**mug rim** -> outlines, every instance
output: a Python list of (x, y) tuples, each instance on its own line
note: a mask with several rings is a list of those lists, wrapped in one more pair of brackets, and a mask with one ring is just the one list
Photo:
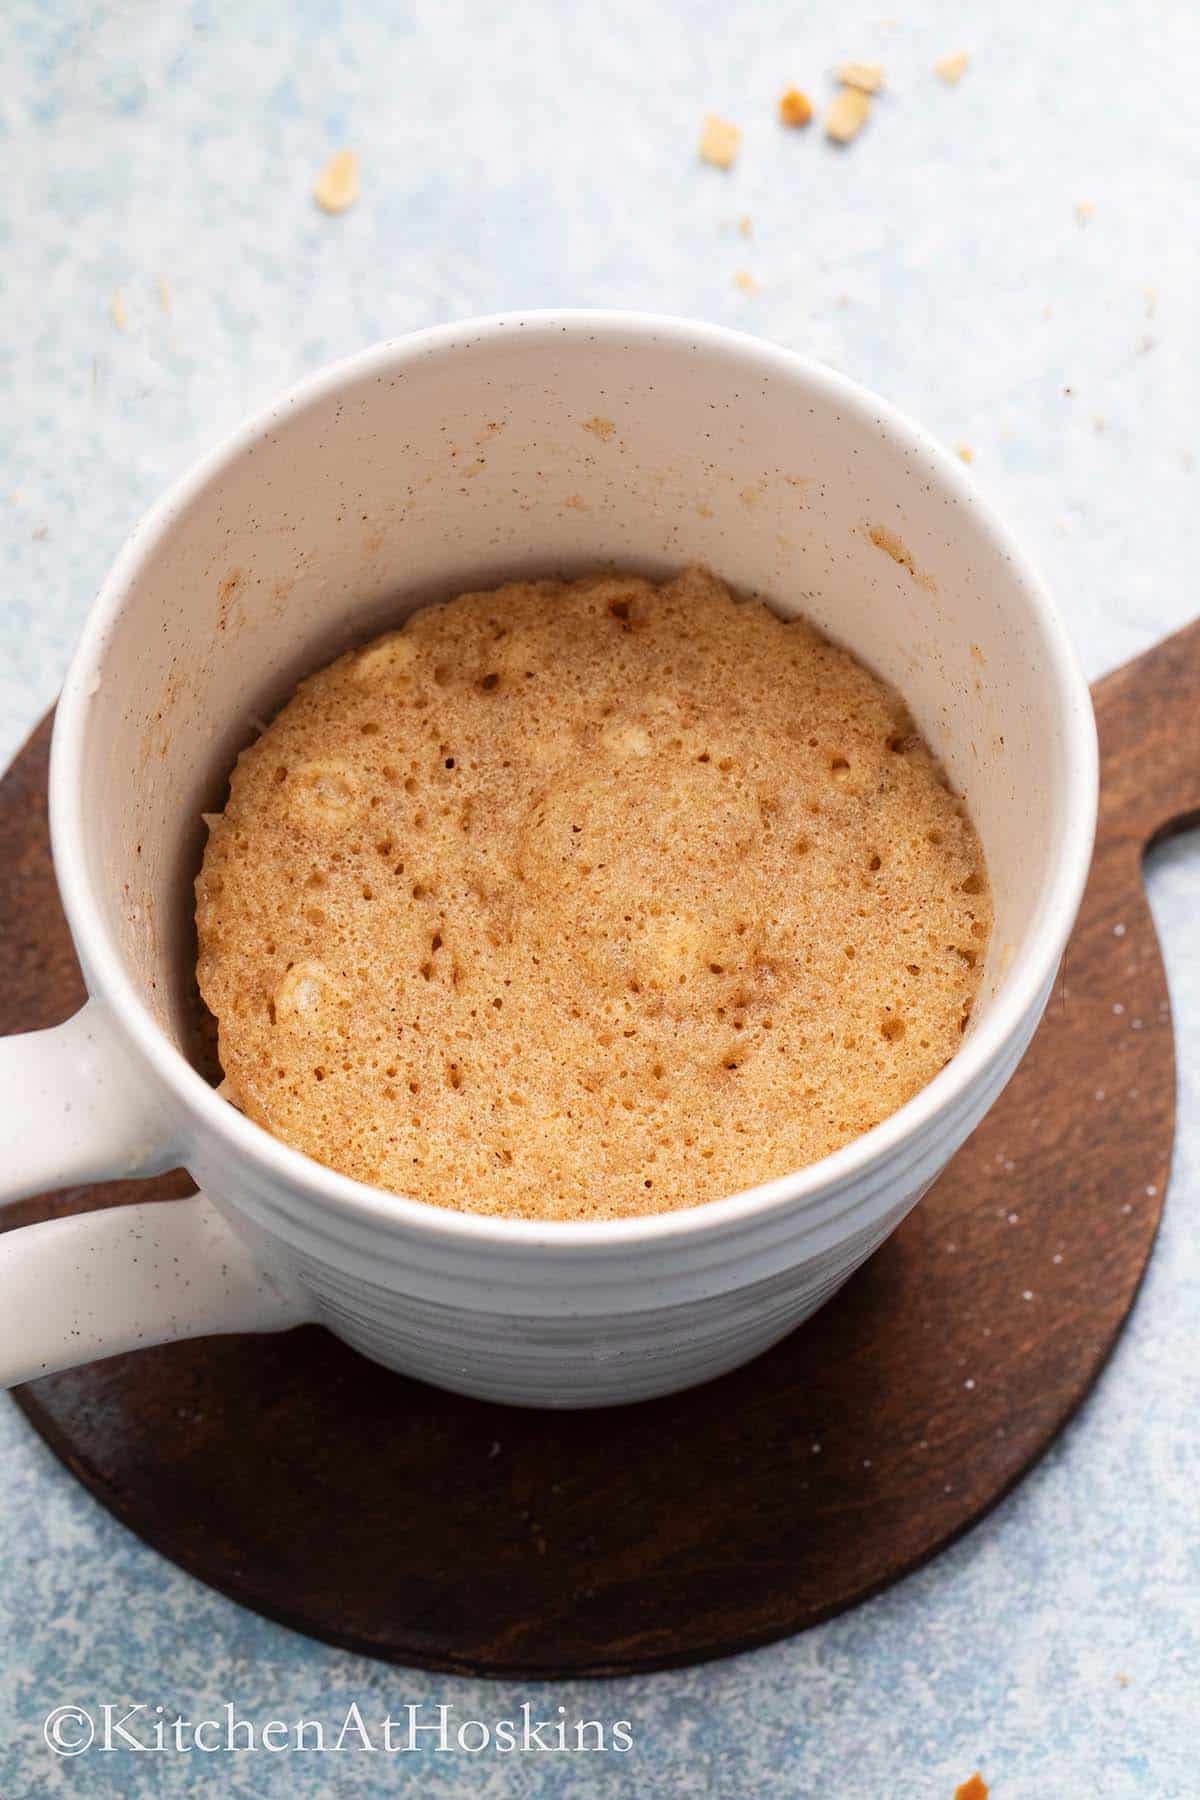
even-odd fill
[[(88, 983), (193, 1124), (218, 1136), (268, 1180), (375, 1229), (410, 1228), (431, 1237), (500, 1249), (621, 1250), (671, 1239), (701, 1237), (805, 1206), (862, 1181), (949, 1114), (1004, 1061), (1060, 961), (1088, 878), (1098, 799), (1098, 751), (1089, 690), (1065, 626), (1037, 570), (954, 456), (921, 426), (859, 383), (803, 354), (739, 331), (678, 316), (636, 311), (564, 308), (500, 313), (437, 326), (387, 339), (319, 368), (250, 416), (190, 465), (133, 527), (87, 615), (58, 703), (50, 764), (51, 840), (62, 902)], [(1002, 974), (985, 1016), (947, 1065), (896, 1112), (815, 1163), (735, 1193), (668, 1212), (598, 1220), (538, 1220), (459, 1211), (365, 1184), (318, 1162), (269, 1133), (220, 1097), (153, 1018), (103, 920), (83, 850), (83, 764), (86, 716), (109, 636), (135, 574), (207, 486), (272, 429), (351, 383), (518, 331), (531, 340), (569, 335), (662, 342), (753, 366), (759, 376), (798, 381), (901, 442), (1004, 555), (1035, 616), (1063, 734), (1063, 832), (1051, 849), (1036, 917), (1011, 967)]]

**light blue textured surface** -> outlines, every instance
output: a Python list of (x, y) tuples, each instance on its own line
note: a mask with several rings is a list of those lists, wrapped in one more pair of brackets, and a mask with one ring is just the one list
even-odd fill
[[(9, 2), (0, 54), (0, 261), (5, 299), (0, 368), (0, 754), (8, 756), (53, 697), (88, 601), (136, 515), (200, 448), (293, 377), (377, 337), (470, 313), (565, 302), (686, 312), (740, 325), (832, 361), (974, 452), (977, 476), (1043, 564), (1094, 676), (1182, 624), (1198, 609), (1197, 380), (1200, 25), (1189, 0), (1064, 5), (1061, 0), (911, 0), (891, 22), (834, 0), (610, 0), (594, 9), (539, 0), (454, 0), (57, 4)], [(1196, 1796), (1200, 1644), (1195, 1324), (1200, 1308), (1200, 959), (1196, 952), (1197, 845), (1193, 838), (1158, 855), (1151, 884), (1181, 1025), (1182, 1123), (1165, 1227), (1136, 1314), (1096, 1395), (1048, 1458), (995, 1515), (934, 1565), (868, 1606), (800, 1639), (696, 1671), (559, 1688), (469, 1682), (390, 1669), (325, 1649), (238, 1610), (138, 1545), (73, 1483), (9, 1405), (0, 1406), (0, 1794), (327, 1796), (377, 1794), (822, 1796), (944, 1800), (979, 1765), (999, 1800)], [(630, 1754), (107, 1754), (57, 1762), (41, 1744), (41, 1719), (54, 1705), (144, 1702), (195, 1718), (233, 1700), (243, 1717), (339, 1721), (354, 1698), (367, 1717), (443, 1699), (462, 1717), (509, 1718), (525, 1697), (540, 1715), (631, 1720)], [(790, 79), (824, 99), (830, 67), (848, 56), (882, 60), (890, 86), (865, 134), (845, 153), (774, 125), (774, 99)], [(363, 200), (342, 219), (321, 216), (308, 198), (317, 168), (343, 142), (362, 153)], [(728, 176), (697, 164), (694, 143), (708, 109), (744, 123), (745, 152)], [(934, 59), (963, 46), (974, 60), (957, 90), (932, 76)]]

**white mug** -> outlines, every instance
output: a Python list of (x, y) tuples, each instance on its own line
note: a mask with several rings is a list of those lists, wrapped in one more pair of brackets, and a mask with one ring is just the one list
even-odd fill
[[(91, 998), (76, 1018), (53, 1030), (0, 1041), (0, 1105), (5, 1121), (0, 1199), (184, 1164), (202, 1189), (193, 1199), (93, 1212), (0, 1236), (0, 1378), (10, 1383), (140, 1345), (217, 1332), (276, 1330), (314, 1319), (386, 1366), (465, 1393), (534, 1406), (571, 1407), (637, 1400), (705, 1380), (762, 1352), (825, 1302), (908, 1212), (1005, 1086), (1044, 1009), (1085, 882), (1096, 814), (1097, 758), (1089, 693), (1046, 591), (953, 457), (879, 401), (828, 370), (752, 338), (682, 320), (570, 310), (506, 316), (426, 331), (370, 350), (309, 379), (203, 459), (137, 526), (91, 611), (57, 710), (50, 781), (53, 848), (62, 897)], [(246, 1119), (201, 1077), (181, 1049), (194, 944), (190, 905), (206, 810), (219, 805), (234, 757), (301, 675), (425, 601), (521, 574), (583, 571), (609, 562), (660, 575), (693, 560), (815, 622), (901, 690), (965, 800), (982, 839), (994, 888), (995, 930), (971, 1027), (953, 1061), (895, 1115), (819, 1163), (725, 1199), (661, 1215), (584, 1224), (466, 1215), (363, 1186), (307, 1158)]]

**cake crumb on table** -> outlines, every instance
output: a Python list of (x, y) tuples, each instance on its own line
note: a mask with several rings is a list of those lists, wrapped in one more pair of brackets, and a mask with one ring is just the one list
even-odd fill
[(843, 86), (827, 110), (824, 125), (826, 136), (835, 143), (846, 144), (855, 138), (867, 121), (870, 113), (870, 97), (857, 87)]
[(759, 283), (749, 271), (744, 269), (740, 269), (735, 272), (733, 279), (736, 286), (745, 293), (756, 293), (759, 289)]
[(934, 71), (942, 81), (951, 86), (958, 85), (966, 71), (970, 61), (969, 53), (965, 49), (943, 56), (934, 64)]
[(883, 65), (853, 61), (841, 65), (837, 72), (838, 79), (844, 85), (869, 95), (879, 92), (884, 82)]
[(715, 114), (710, 114), (706, 117), (701, 138), (699, 152), (701, 159), (713, 166), (725, 169), (732, 167), (740, 151), (742, 132), (738, 125)]
[(330, 214), (339, 214), (348, 210), (358, 200), (360, 191), (359, 160), (355, 152), (345, 149), (334, 154), (320, 174), (313, 191), (314, 201), (321, 210)]
[(795, 87), (788, 87), (779, 100), (779, 116), (782, 123), (790, 128), (803, 128), (811, 122), (813, 115), (813, 106), (807, 95)]
[(957, 454), (964, 463), (969, 464), (973, 462), (975, 453), (973, 447), (964, 442), (957, 445)]

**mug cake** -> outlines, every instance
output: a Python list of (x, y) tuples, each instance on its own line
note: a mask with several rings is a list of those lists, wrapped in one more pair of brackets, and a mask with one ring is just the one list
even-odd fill
[(294, 1148), (362, 1182), (460, 1211), (549, 1220), (602, 1219), (688, 1208), (794, 1171), (830, 1153), (898, 1110), (954, 1056), (979, 988), (993, 912), (979, 836), (898, 694), (802, 619), (785, 620), (700, 567), (662, 583), (620, 574), (514, 583), (417, 610), (404, 625), (311, 675), (237, 762), (224, 811), (213, 816), (196, 891), (199, 991), (216, 1020), (225, 1094), (251, 1118)]

